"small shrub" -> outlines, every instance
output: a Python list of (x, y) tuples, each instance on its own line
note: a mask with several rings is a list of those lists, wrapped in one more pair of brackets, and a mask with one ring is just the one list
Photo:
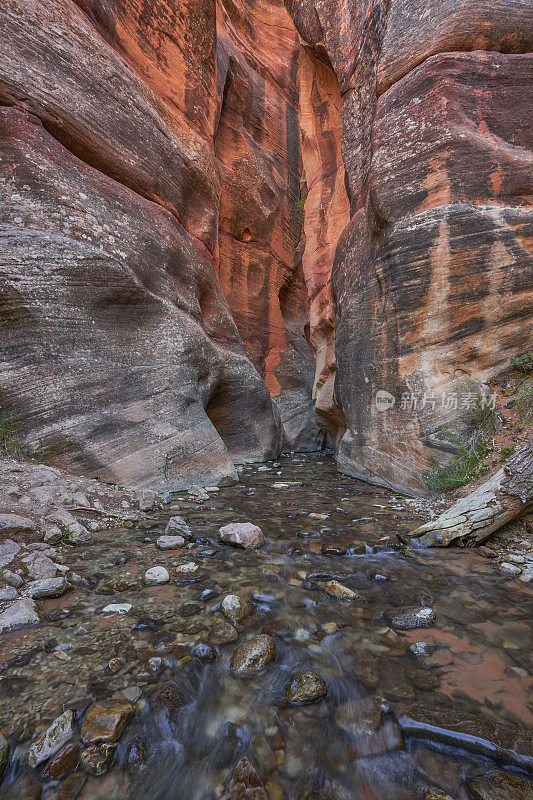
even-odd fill
[(533, 423), (533, 378), (529, 378), (522, 381), (517, 387), (516, 395), (513, 402), (513, 405), (516, 410), (519, 419), (529, 425)]
[(523, 372), (529, 372), (533, 370), (533, 349), (511, 359), (511, 365), (517, 370)]
[(490, 450), (481, 437), (477, 437), (467, 444), (461, 441), (457, 435), (449, 433), (448, 438), (455, 447), (456, 451), (455, 457), (450, 463), (443, 465), (439, 464), (435, 459), (430, 459), (429, 464), (433, 471), (427, 473), (424, 480), (426, 487), (433, 493), (447, 492), (467, 484), (489, 471), (481, 463)]
[(498, 417), (495, 405), (492, 405), (486, 396), (482, 394), (476, 394), (470, 407), (466, 410), (465, 414), (469, 425), (477, 432), (482, 431), (486, 433), (496, 431), (498, 426)]
[(500, 451), (500, 455), (501, 461), (502, 463), (508, 460), (515, 452), (515, 447), (511, 445), (512, 446), (506, 446), (502, 447)]

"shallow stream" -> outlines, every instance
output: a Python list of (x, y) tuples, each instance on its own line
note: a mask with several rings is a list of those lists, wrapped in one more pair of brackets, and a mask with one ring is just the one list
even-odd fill
[[(506, 794), (482, 794), (475, 780), (495, 769), (522, 776), (531, 768), (533, 711), (528, 707), (531, 589), (498, 573), (496, 567), (472, 550), (428, 551), (404, 548), (395, 537), (428, 517), (423, 503), (406, 500), (339, 474), (330, 456), (305, 455), (279, 461), (281, 466), (245, 467), (239, 485), (214, 491), (202, 503), (183, 493), (145, 525), (99, 533), (93, 546), (61, 549), (76, 586), (68, 595), (41, 603), (42, 625), (4, 635), (0, 642), (0, 721), (20, 755), (20, 765), (11, 770), (0, 786), (0, 796), (21, 799), (39, 795), (15, 793), (38, 777), (46, 799), (78, 797), (87, 800), (206, 800), (211, 799), (243, 755), (254, 765), (271, 800), (410, 800), (430, 798), (504, 798)], [(70, 794), (43, 768), (33, 773), (21, 764), (32, 734), (67, 708), (74, 708), (80, 721), (90, 703), (116, 695), (136, 702), (138, 712), (121, 736), (112, 769), (100, 777), (88, 776), (78, 795)], [(276, 659), (257, 673), (237, 675), (229, 667), (230, 656), (241, 643), (258, 633), (270, 634), (276, 646)], [(266, 546), (249, 552), (218, 542), (218, 527), (237, 520), (259, 524), (266, 536)], [(236, 640), (221, 642), (212, 630), (223, 621), (219, 603), (228, 592), (249, 600), (253, 610), (237, 627)], [(324, 699), (304, 705), (289, 704), (285, 687), (294, 675), (309, 669), (325, 681), (327, 693)], [(195, 538), (179, 550), (160, 551), (155, 544), (170, 515), (184, 516)], [(400, 630), (393, 621), (408, 608), (433, 609), (436, 617), (429, 627)], [(156, 565), (166, 566), (172, 582), (159, 586), (143, 585), (144, 570)], [(349, 601), (330, 596), (323, 585), (334, 579), (357, 594)], [(131, 603), (127, 614), (101, 613), (108, 603)], [(208, 649), (191, 647), (216, 640), (216, 660), (204, 660)], [(416, 641), (429, 645), (419, 656), (407, 649)], [(180, 574), (175, 568), (192, 561), (198, 570)]]

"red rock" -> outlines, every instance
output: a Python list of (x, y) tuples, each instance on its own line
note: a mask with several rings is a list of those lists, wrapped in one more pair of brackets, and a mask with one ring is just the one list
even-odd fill
[(79, 745), (73, 742), (68, 742), (51, 760), (47, 766), (47, 770), (53, 778), (61, 778), (74, 770), (78, 762), (79, 754), (81, 749)]
[(250, 523), (232, 523), (219, 528), (219, 537), (224, 542), (247, 549), (255, 548), (263, 545), (265, 540), (262, 530), (257, 526)]

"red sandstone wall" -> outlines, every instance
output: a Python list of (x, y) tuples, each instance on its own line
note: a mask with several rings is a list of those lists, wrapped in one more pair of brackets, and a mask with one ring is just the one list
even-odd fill
[[(366, 0), (358, 4), (348, 0), (285, 1), (307, 48), (330, 64), (338, 79), (342, 101), (342, 150), (352, 215), (337, 248), (332, 282), (335, 305), (336, 398), (346, 418), (346, 430), (337, 449), (341, 470), (408, 491), (419, 489), (428, 457), (447, 449), (444, 430), (460, 423), (460, 413), (436, 407), (401, 408), (401, 394), (436, 395), (457, 390), (466, 379), (480, 386), (530, 344), (533, 302), (531, 186), (532, 182), (531, 123), (531, 6), (523, 0), (501, 0), (488, 6), (477, 1), (433, 3), (428, 0)], [(378, 411), (374, 393), (383, 388), (397, 398), (393, 410)]]

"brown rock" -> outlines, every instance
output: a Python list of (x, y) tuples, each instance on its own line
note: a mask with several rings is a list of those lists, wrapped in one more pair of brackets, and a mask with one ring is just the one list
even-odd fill
[(327, 693), (327, 685), (321, 676), (311, 671), (304, 671), (292, 677), (285, 687), (284, 694), (286, 701), (292, 704), (301, 705), (316, 702), (324, 698)]
[(264, 544), (265, 538), (261, 529), (257, 526), (250, 523), (233, 523), (219, 528), (219, 537), (223, 542), (237, 546), (246, 549), (251, 549), (259, 547)]
[(230, 664), (232, 670), (236, 672), (246, 672), (257, 671), (263, 668), (276, 659), (276, 647), (272, 638), (265, 634), (260, 634), (253, 637), (249, 640), (238, 647), (233, 654)]
[(60, 800), (76, 800), (83, 787), (87, 777), (82, 773), (76, 772), (65, 779), (61, 785), (59, 791), (59, 796)]
[(85, 744), (90, 744), (103, 742), (108, 743), (112, 742), (119, 738), (122, 732), (134, 714), (135, 709), (132, 703), (126, 700), (116, 699), (110, 699), (96, 704), (90, 707), (81, 726), (81, 738)]
[(63, 777), (74, 770), (78, 762), (81, 747), (77, 743), (71, 742), (67, 742), (61, 749), (51, 760), (48, 765), (47, 770), (53, 778), (59, 778)]
[(520, 800), (531, 800), (533, 797), (533, 785), (527, 778), (501, 771), (494, 771), (477, 776), (469, 776), (467, 779), (467, 784), (469, 791), (476, 800)]
[(86, 772), (96, 776), (102, 775), (110, 769), (113, 763), (117, 744), (103, 743), (90, 746), (81, 751), (81, 763)]

